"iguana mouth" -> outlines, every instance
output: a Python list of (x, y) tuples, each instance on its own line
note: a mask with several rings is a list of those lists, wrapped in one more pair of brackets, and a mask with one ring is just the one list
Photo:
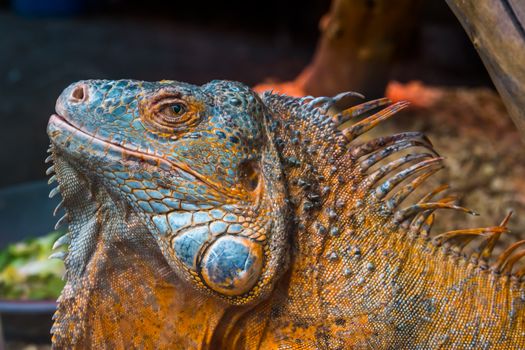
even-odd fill
[(99, 152), (103, 152), (105, 156), (115, 155), (118, 159), (125, 159), (134, 161), (143, 162), (170, 172), (176, 171), (181, 178), (190, 179), (196, 179), (201, 182), (220, 193), (231, 198), (235, 198), (235, 196), (227, 192), (225, 188), (198, 173), (183, 163), (165, 159), (156, 155), (151, 154), (132, 149), (121, 144), (117, 144), (92, 133), (90, 133), (75, 125), (61, 115), (53, 114), (49, 120), (49, 126), (54, 127), (59, 130), (65, 131), (71, 135), (66, 139), (69, 140), (73, 137), (77, 137), (83, 141), (87, 145), (91, 144), (93, 151)]

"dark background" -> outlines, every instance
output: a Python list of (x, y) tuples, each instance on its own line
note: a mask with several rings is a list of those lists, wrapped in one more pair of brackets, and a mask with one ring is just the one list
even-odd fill
[[(0, 1), (0, 188), (28, 181), (44, 178), (47, 137), (45, 130), (48, 116), (54, 111), (54, 103), (63, 88), (74, 81), (84, 79), (110, 79), (131, 78), (145, 80), (173, 79), (199, 84), (215, 79), (239, 80), (251, 85), (268, 80), (292, 80), (310, 60), (317, 44), (319, 19), (329, 10), (329, 0), (291, 1), (267, 0), (263, 2), (236, 1), (214, 2), (190, 1), (161, 1), (29, 0)], [(417, 79), (434, 85), (491, 85), (490, 81), (477, 55), (456, 19), (443, 0), (425, 0), (422, 12), (412, 14), (418, 17), (421, 26), (414, 33), (411, 44), (398, 53), (390, 78), (402, 81)], [(30, 6), (40, 2), (40, 9)]]

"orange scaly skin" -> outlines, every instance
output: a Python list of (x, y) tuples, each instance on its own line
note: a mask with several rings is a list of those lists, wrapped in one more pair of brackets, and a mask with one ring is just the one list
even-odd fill
[[(460, 230), (429, 236), (436, 209), (471, 211), (454, 205), (454, 198), (442, 195), (446, 188), (442, 186), (415, 201), (406, 197), (443, 165), (425, 136), (414, 131), (362, 142), (355, 139), (406, 105), (382, 99), (348, 108), (350, 100), (359, 94), (348, 93), (329, 98), (294, 98), (267, 93), (260, 98), (240, 83), (215, 81), (200, 87), (174, 82), (84, 81), (65, 89), (57, 105), (57, 115), (51, 118), (48, 130), (52, 145), (52, 158), (71, 232), (59, 244), (70, 244), (66, 262), (68, 282), (61, 296), (53, 330), (54, 348), (280, 349), (525, 349), (525, 290), (522, 271), (515, 271), (514, 265), (521, 257), (522, 241), (508, 248), (497, 260), (490, 257), (495, 243), (506, 228), (508, 217), (497, 227)], [(467, 256), (461, 250), (476, 238), (477, 249)], [(362, 118), (374, 109), (381, 109), (375, 114)]]

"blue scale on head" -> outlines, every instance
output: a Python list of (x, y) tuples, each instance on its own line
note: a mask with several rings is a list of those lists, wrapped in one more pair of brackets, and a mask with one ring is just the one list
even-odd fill
[(204, 223), (208, 222), (212, 220), (211, 216), (206, 212), (195, 212), (193, 215), (193, 223), (196, 224)]
[(237, 222), (238, 220), (237, 216), (233, 214), (229, 213), (224, 216), (223, 220), (227, 222)]
[(112, 139), (112, 141), (119, 143), (123, 141), (124, 139), (123, 135), (122, 135), (119, 133), (114, 133)]
[(219, 209), (214, 209), (210, 211), (210, 213), (214, 219), (222, 219), (223, 216), (224, 218), (225, 212)]
[(135, 119), (132, 123), (132, 127), (138, 131), (145, 131), (144, 127), (142, 123), (139, 119)]
[[(188, 193), (188, 189), (184, 187), (177, 187), (176, 190), (177, 191), (180, 193), (184, 194)], [(185, 198), (185, 196), (183, 196), (179, 199), (181, 199)]]
[(124, 96), (122, 99), (123, 104), (127, 105), (131, 105), (131, 104), (136, 97), (130, 94), (131, 95)]
[(152, 219), (156, 227), (161, 235), (164, 235), (168, 233), (168, 231), (170, 228), (165, 215), (159, 215), (157, 216), (153, 216), (153, 218)]
[(130, 123), (134, 120), (134, 116), (130, 113), (125, 113), (120, 117), (121, 119), (121, 125), (124, 127), (129, 127)]
[(209, 237), (208, 227), (204, 226), (193, 228), (184, 232), (173, 240), (173, 248), (176, 254), (183, 263), (190, 267), (194, 267), (194, 262), (197, 254), (200, 249)]
[(159, 143), (164, 144), (168, 144), (170, 143), (170, 139), (166, 138), (159, 138), (158, 141)]
[(184, 210), (192, 211), (197, 210), (199, 209), (197, 205), (191, 203), (183, 202), (181, 204), (181, 208)]
[(108, 99), (114, 99), (118, 101), (120, 101), (120, 96), (121, 98), (122, 92), (123, 90), (119, 88), (115, 87), (114, 86), (109, 92), (106, 97)]
[[(119, 98), (114, 99), (112, 98), (110, 99), (106, 99), (105, 101), (105, 105), (107, 109), (111, 108), (111, 107), (120, 105), (121, 101)], [(113, 117), (112, 114), (111, 117)]]
[(198, 205), (200, 209), (210, 209), (218, 206), (222, 204), (218, 202), (218, 201), (204, 197), (199, 197), (198, 200)]
[(196, 190), (198, 194), (204, 195), (205, 193), (206, 195), (207, 190), (205, 186), (201, 185), (199, 185)]
[(190, 225), (191, 223), (192, 214), (187, 212), (172, 212), (168, 214), (168, 220), (171, 227), (174, 231), (175, 231), (183, 227)]
[(138, 204), (141, 209), (149, 213), (153, 213), (154, 212), (151, 206), (148, 202), (144, 201), (138, 201)]
[(120, 188), (123, 192), (130, 193), (132, 192), (131, 188), (129, 186), (125, 185), (121, 185)]
[(164, 188), (159, 188), (158, 190), (164, 197), (162, 198), (171, 197), (172, 195), (172, 191), (168, 189)]
[(137, 199), (142, 200), (146, 200), (146, 201), (150, 199), (149, 195), (144, 191), (142, 190), (137, 190), (133, 191), (133, 193), (136, 198)]
[(116, 82), (115, 86), (120, 87), (125, 87), (129, 85), (129, 81), (127, 80), (120, 80), (116, 81)]
[(226, 204), (228, 205), (224, 205), (222, 208), (225, 210), (229, 212), (233, 212), (236, 208), (232, 205)]
[(196, 178), (194, 176), (186, 172), (181, 172), (181, 177), (185, 179), (185, 180), (189, 182), (188, 185), (189, 186), (193, 186), (194, 182), (195, 184)]
[(138, 103), (135, 99), (135, 101), (133, 101), (129, 104), (128, 109), (129, 110), (136, 110), (137, 106), (137, 102)]
[(113, 173), (118, 177), (122, 179), (129, 179), (130, 177), (129, 173), (127, 172), (120, 171)]
[(185, 198), (184, 194), (177, 192), (178, 191), (181, 189), (177, 189), (172, 193), (172, 197), (176, 199), (179, 199), (180, 200)]
[(203, 166), (203, 169), (208, 172), (214, 171), (213, 170), (215, 167), (216, 166), (211, 164), (207, 164)]
[[(91, 105), (101, 106), (101, 101), (102, 101), (104, 97), (104, 91), (102, 90), (97, 89), (94, 93), (92, 91), (91, 100)], [(101, 107), (96, 107), (98, 108), (96, 109), (101, 108), (101, 112), (98, 114), (101, 114), (105, 112), (105, 109)]]
[(243, 226), (239, 224), (233, 224), (228, 227), (228, 233), (239, 233), (243, 231)]
[[(152, 190), (148, 189), (146, 192), (150, 195), (149, 196), (155, 199), (163, 199), (164, 197), (160, 192), (156, 190)], [(148, 186), (145, 184), (148, 188), (154, 188), (149, 186)]]
[(98, 137), (104, 138), (105, 139), (109, 139), (111, 135), (111, 134), (110, 130), (100, 129), (97, 132)]
[(187, 202), (191, 202), (193, 203), (198, 202), (199, 199), (196, 197), (190, 194), (187, 194), (185, 197), (185, 198)]
[(135, 181), (127, 181), (126, 184), (131, 188), (136, 189), (140, 189), (144, 188), (143, 184), (141, 182)]
[(126, 111), (126, 106), (122, 105), (114, 109), (111, 113), (113, 116), (117, 117), (121, 117)]
[(230, 167), (231, 164), (229, 160), (227, 159), (222, 159), (221, 161), (221, 165), (226, 168)]
[(228, 226), (229, 225), (222, 221), (215, 221), (210, 224), (210, 232), (214, 235), (218, 235), (225, 232)]
[(117, 184), (122, 185), (125, 183), (125, 180), (124, 180), (120, 178), (116, 178), (115, 181)]
[(166, 198), (161, 201), (168, 206), (173, 209), (180, 209), (180, 201), (172, 198)]
[(150, 204), (154, 211), (154, 212), (159, 213), (164, 213), (169, 211), (172, 210), (162, 203), (157, 201), (150, 201)]
[(126, 172), (129, 170), (126, 167), (121, 164), (115, 164), (110, 167), (104, 167), (104, 168), (116, 173), (117, 172)]

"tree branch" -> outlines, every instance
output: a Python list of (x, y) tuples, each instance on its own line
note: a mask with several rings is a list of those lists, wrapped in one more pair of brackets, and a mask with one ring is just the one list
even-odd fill
[(521, 0), (446, 0), (448, 4), (459, 20), (476, 48), (508, 110), (521, 135), (523, 141), (525, 142), (525, 3)]

